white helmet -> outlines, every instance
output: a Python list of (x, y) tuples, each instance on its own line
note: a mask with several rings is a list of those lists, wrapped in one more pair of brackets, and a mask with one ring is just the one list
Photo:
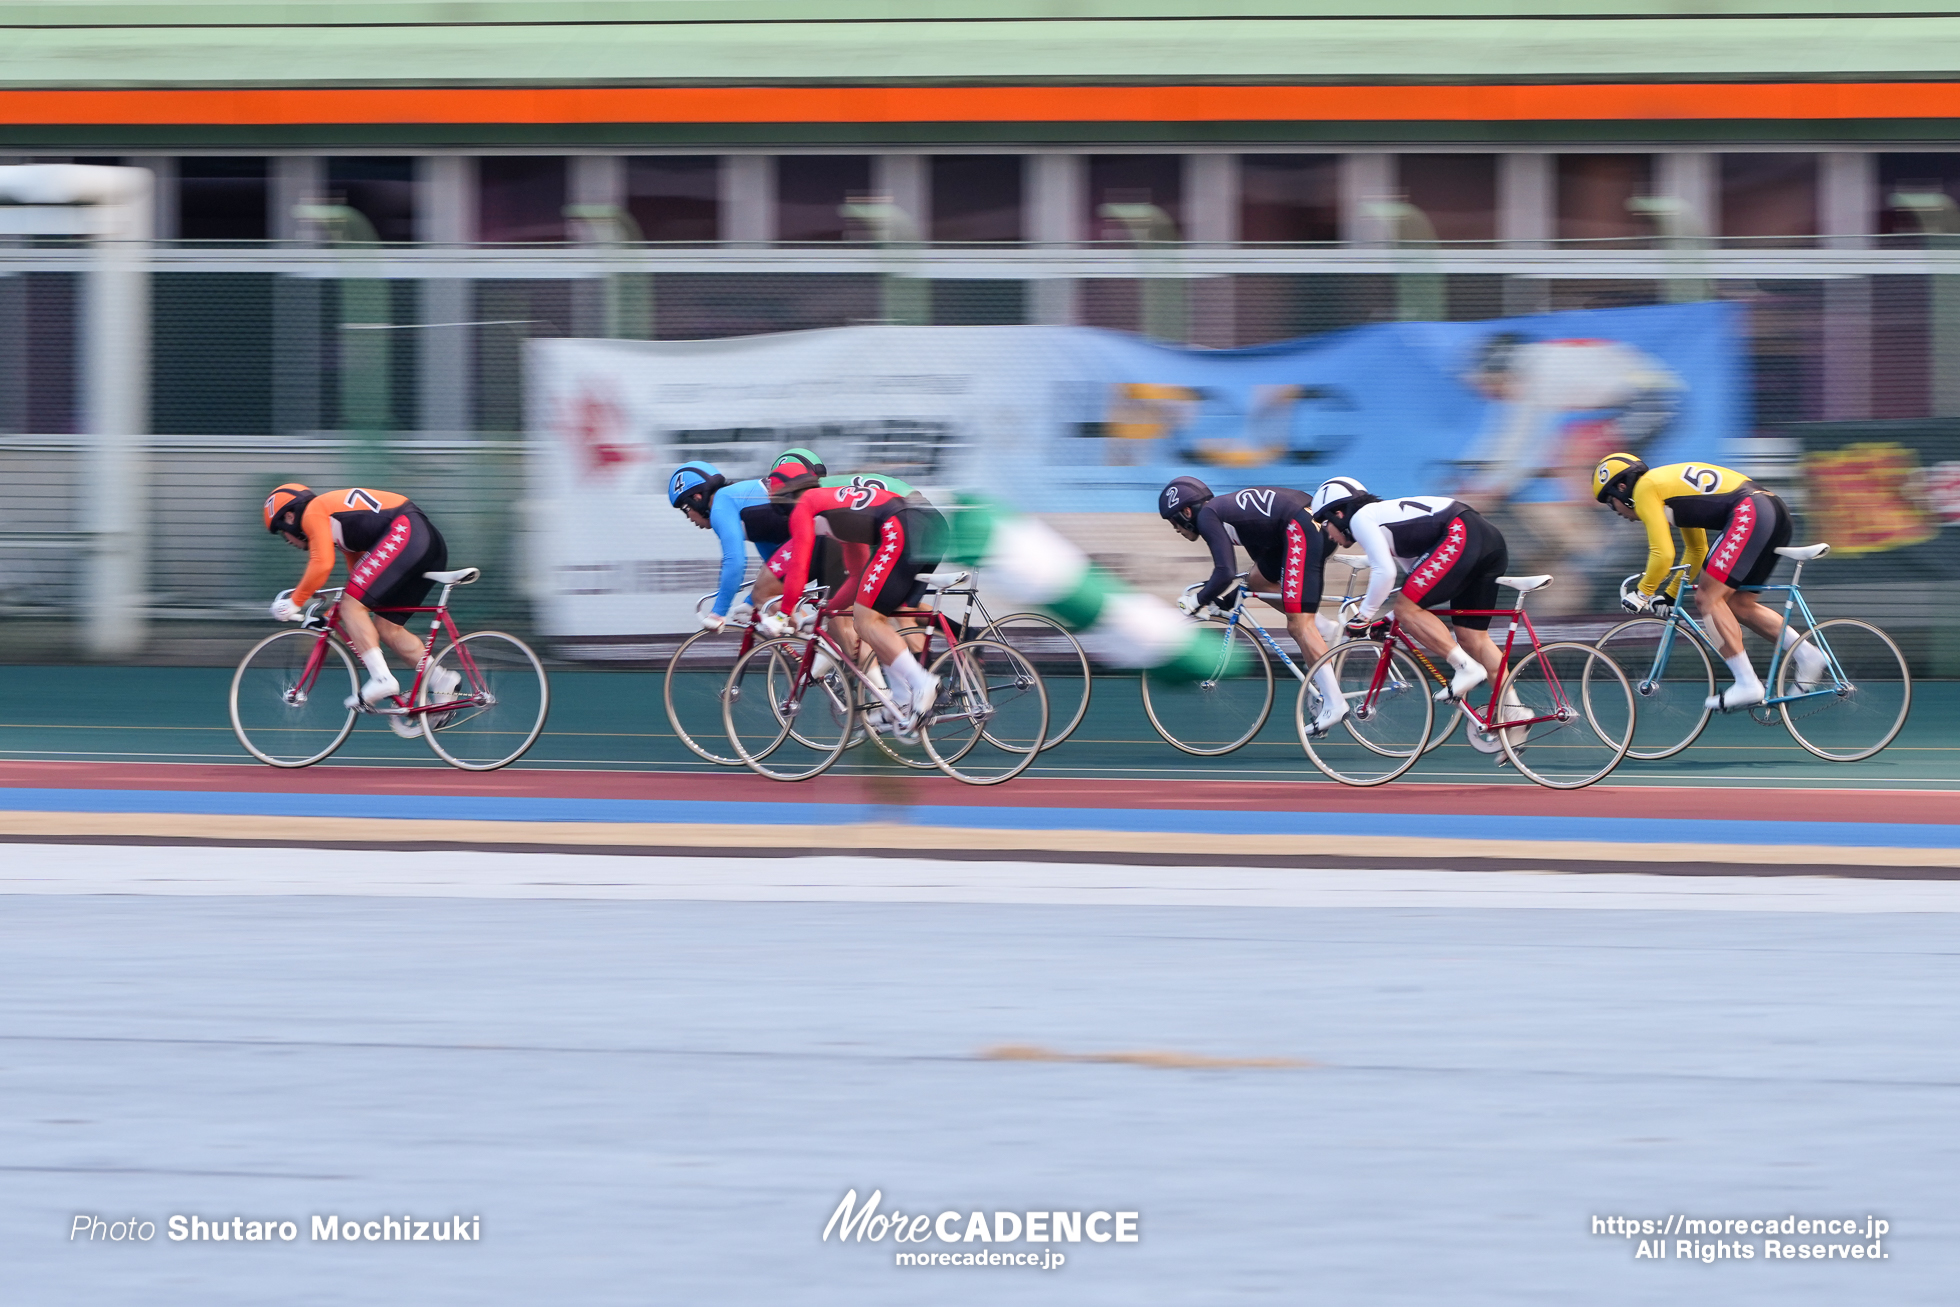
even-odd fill
[(1311, 505), (1312, 513), (1318, 521), (1324, 509), (1343, 500), (1368, 494), (1366, 487), (1356, 479), (1349, 477), (1335, 477), (1324, 481), (1313, 494)]

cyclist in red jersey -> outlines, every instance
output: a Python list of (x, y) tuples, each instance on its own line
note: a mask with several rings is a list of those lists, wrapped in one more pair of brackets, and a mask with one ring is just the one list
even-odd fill
[(937, 681), (926, 672), (889, 619), (901, 608), (917, 604), (924, 596), (927, 575), (942, 559), (945, 523), (937, 511), (922, 502), (873, 485), (816, 487), (814, 475), (789, 478), (780, 493), (786, 499), (794, 496), (781, 608), (792, 613), (809, 579), (811, 561), (821, 536), (839, 542), (849, 574), (844, 593), (853, 596), (852, 614), (857, 632), (868, 642), (889, 674), (887, 681), (898, 708), (916, 718), (930, 709), (937, 697)]

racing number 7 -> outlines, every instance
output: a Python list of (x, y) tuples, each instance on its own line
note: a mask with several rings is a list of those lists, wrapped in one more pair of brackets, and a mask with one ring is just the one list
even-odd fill
[(350, 508), (363, 507), (370, 511), (380, 511), (382, 506), (377, 499), (365, 490), (356, 488), (349, 490), (344, 499), (346, 506)]

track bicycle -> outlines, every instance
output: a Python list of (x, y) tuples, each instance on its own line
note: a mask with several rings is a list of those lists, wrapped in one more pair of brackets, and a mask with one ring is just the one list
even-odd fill
[(897, 617), (912, 621), (915, 625), (898, 627), (901, 634), (924, 629), (929, 642), (933, 623), (927, 616), (941, 614), (946, 598), (962, 599), (964, 611), (958, 623), (960, 639), (996, 640), (1014, 647), (1038, 668), (1048, 697), (1050, 722), (1043, 750), (1055, 748), (1073, 734), (1086, 715), (1093, 687), (1091, 661), (1078, 639), (1059, 620), (1038, 612), (1020, 611), (995, 618), (987, 611), (971, 572), (961, 572), (945, 578), (929, 577), (930, 609), (901, 610)]
[[(531, 747), (543, 729), (549, 709), (549, 682), (536, 654), (518, 638), (496, 630), (460, 635), (448, 608), (452, 589), (474, 583), (482, 574), (473, 567), (424, 574), (443, 588), (435, 605), (392, 611), (432, 614), (422, 657), (408, 691), (374, 706), (361, 701), (358, 665), (338, 612), (343, 589), (318, 591), (302, 612), (301, 626), (273, 633), (254, 646), (239, 663), (230, 688), (230, 715), (236, 737), (251, 755), (276, 768), (300, 768), (320, 762), (341, 746), (361, 715), (405, 717), (422, 725), (421, 735), (438, 757), (455, 767), (475, 771), (495, 770), (516, 761)], [(459, 679), (447, 694), (435, 690), (437, 671), (453, 672)]]
[(1048, 704), (1041, 676), (1027, 656), (1000, 640), (962, 639), (944, 613), (932, 613), (930, 624), (942, 634), (948, 647), (926, 667), (940, 681), (935, 706), (915, 720), (900, 711), (881, 675), (857, 664), (828, 627), (828, 620), (848, 614), (852, 597), (847, 593), (832, 598), (813, 614), (799, 605), (799, 620), (809, 622), (808, 632), (758, 643), (737, 659), (721, 698), (725, 730), (736, 755), (753, 770), (772, 779), (796, 782), (820, 774), (863, 735), (903, 762), (909, 742), (900, 733), (912, 734), (933, 768), (969, 784), (999, 784), (1024, 772), (1041, 750), (1048, 735)]
[[(758, 628), (762, 617), (777, 607), (775, 598), (757, 608), (746, 591), (732, 607), (749, 606), (747, 616), (739, 621), (732, 615), (720, 630), (699, 629), (676, 646), (663, 675), (663, 699), (668, 721), (680, 742), (694, 754), (710, 762), (735, 768), (745, 765), (728, 744), (722, 713), (722, 698), (733, 663), (765, 637)], [(716, 595), (702, 595), (696, 606), (697, 615), (704, 614)]]
[[(1827, 554), (1831, 546), (1822, 542), (1804, 547), (1778, 547), (1775, 552), (1797, 564), (1789, 584), (1740, 587), (1754, 593), (1783, 592), (1785, 630), (1799, 616), (1805, 631), (1789, 646), (1776, 642), (1763, 683), (1773, 691), (1747, 710), (1751, 718), (1766, 727), (1780, 718), (1798, 744), (1817, 757), (1847, 763), (1869, 758), (1887, 746), (1903, 727), (1911, 704), (1911, 677), (1903, 654), (1887, 634), (1871, 623), (1846, 617), (1817, 623), (1800, 589), (1803, 565)], [(1699, 737), (1714, 712), (1707, 702), (1716, 692), (1716, 668), (1722, 658), (1707, 628), (1679, 602), (1663, 617), (1639, 616), (1613, 627), (1596, 643), (1627, 672), (1635, 690), (1638, 719), (1630, 758), (1646, 761), (1668, 758), (1683, 751)], [(1808, 683), (1798, 675), (1799, 651), (1809, 649), (1822, 658), (1820, 679)], [(1661, 589), (1685, 587), (1688, 564), (1672, 567)], [(1622, 585), (1623, 597), (1639, 579), (1636, 575)]]
[[(1593, 646), (1577, 642), (1541, 642), (1525, 611), (1526, 595), (1551, 584), (1551, 576), (1498, 577), (1498, 584), (1518, 591), (1517, 606), (1507, 609), (1433, 609), (1438, 618), (1480, 616), (1509, 618), (1499, 673), (1486, 682), (1490, 697), (1481, 705), (1467, 698), (1457, 704), (1473, 732), (1494, 737), (1506, 760), (1538, 785), (1570, 790), (1593, 784), (1611, 772), (1628, 751), (1635, 723), (1634, 695), (1620, 666)], [(1402, 776), (1426, 751), (1435, 722), (1434, 663), (1394, 619), (1380, 640), (1355, 640), (1336, 647), (1315, 663), (1296, 709), (1296, 727), (1308, 756), (1325, 775), (1349, 785), (1375, 786)], [(1338, 725), (1320, 734), (1310, 729), (1319, 709), (1319, 691), (1313, 679), (1324, 669), (1332, 672), (1350, 709)], [(1513, 659), (1521, 631), (1529, 650)]]
[[(1273, 635), (1245, 612), (1248, 599), (1277, 601), (1281, 596), (1250, 593), (1245, 584), (1249, 573), (1239, 573), (1227, 608), (1201, 621), (1224, 628), (1212, 674), (1196, 680), (1176, 681), (1144, 671), (1140, 680), (1145, 713), (1160, 736), (1179, 750), (1197, 756), (1218, 756), (1236, 751), (1257, 737), (1269, 718), (1275, 695), (1274, 659), (1301, 684), (1301, 694), (1306, 694), (1307, 673), (1286, 654)], [(1357, 601), (1353, 593), (1358, 573), (1368, 567), (1366, 556), (1333, 554), (1330, 560), (1348, 566), (1348, 580), (1340, 603), (1343, 614)], [(1330, 636), (1324, 619), (1315, 616), (1330, 644), (1343, 637), (1338, 624)], [(1204, 582), (1186, 588), (1184, 594), (1193, 595), (1204, 587)]]

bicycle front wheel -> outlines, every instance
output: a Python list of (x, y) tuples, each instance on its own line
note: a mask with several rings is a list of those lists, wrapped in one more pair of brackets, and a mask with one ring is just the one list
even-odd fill
[(1049, 711), (1042, 677), (1029, 659), (1007, 643), (990, 640), (968, 640), (942, 655), (929, 670), (940, 679), (936, 703), (919, 724), (919, 736), (928, 754), (945, 774), (969, 784), (990, 785), (1009, 780), (1025, 771), (1042, 749), (1048, 736)]
[(734, 664), (723, 699), (724, 728), (736, 753), (749, 768), (773, 780), (798, 781), (817, 775), (832, 765), (852, 740), (856, 719), (855, 685), (848, 675), (809, 680), (800, 677), (810, 640), (786, 638), (757, 645)]
[(1030, 661), (1040, 675), (1048, 698), (1049, 730), (1043, 749), (1053, 749), (1074, 733), (1087, 713), (1093, 686), (1090, 660), (1078, 640), (1058, 621), (1040, 613), (1017, 613), (1000, 618), (979, 632), (975, 638), (1006, 643)]
[[(1808, 630), (1784, 656), (1777, 680), (1776, 696), (1801, 696), (1778, 705), (1786, 727), (1802, 747), (1826, 761), (1852, 762), (1871, 757), (1889, 744), (1903, 727), (1911, 702), (1910, 674), (1902, 654), (1891, 638), (1874, 625), (1854, 619), (1833, 619)], [(1802, 669), (1816, 665), (1820, 679), (1812, 683), (1802, 679)]]
[(1274, 677), (1270, 660), (1260, 643), (1239, 624), (1208, 623), (1206, 628), (1224, 636), (1207, 679), (1174, 681), (1146, 670), (1140, 679), (1146, 715), (1160, 735), (1180, 751), (1199, 756), (1217, 756), (1235, 751), (1255, 738), (1268, 720), (1274, 698)]
[(1635, 699), (1627, 678), (1618, 663), (1595, 647), (1571, 641), (1541, 645), (1513, 664), (1497, 709), (1504, 726), (1496, 732), (1507, 759), (1528, 779), (1552, 789), (1575, 789), (1591, 785), (1610, 773), (1627, 754), (1636, 726)]
[(719, 765), (740, 767), (743, 763), (728, 744), (721, 713), (721, 696), (742, 643), (746, 626), (730, 626), (718, 632), (702, 630), (684, 640), (671, 658), (663, 678), (663, 695), (669, 724), (682, 744), (697, 756)]
[(354, 660), (342, 641), (314, 630), (290, 629), (274, 633), (255, 645), (239, 663), (230, 688), (230, 715), (235, 734), (246, 751), (264, 763), (285, 769), (310, 766), (332, 754), (350, 734), (358, 714), (347, 703), (359, 690)]
[[(1324, 774), (1347, 785), (1378, 786), (1403, 774), (1421, 757), (1433, 723), (1434, 703), (1423, 671), (1405, 651), (1368, 641), (1353, 641), (1336, 646), (1314, 664), (1296, 705), (1296, 731), (1309, 758)], [(1319, 712), (1322, 673), (1331, 673), (1348, 708), (1345, 717), (1322, 733), (1314, 733), (1309, 712)]]
[(1610, 629), (1595, 645), (1622, 669), (1635, 696), (1636, 718), (1634, 738), (1626, 756), (1641, 761), (1661, 760), (1681, 752), (1697, 739), (1712, 716), (1706, 700), (1715, 693), (1715, 673), (1708, 653), (1684, 626), (1677, 626), (1669, 638), (1667, 620), (1639, 616)]
[[(417, 691), (416, 704), (453, 703), (456, 707), (417, 715), (432, 750), (449, 765), (472, 771), (490, 771), (509, 765), (529, 750), (543, 730), (549, 709), (549, 684), (540, 660), (524, 642), (502, 632), (484, 631), (467, 635), (438, 652)], [(437, 699), (432, 688), (439, 668), (461, 676), (449, 699)]]

